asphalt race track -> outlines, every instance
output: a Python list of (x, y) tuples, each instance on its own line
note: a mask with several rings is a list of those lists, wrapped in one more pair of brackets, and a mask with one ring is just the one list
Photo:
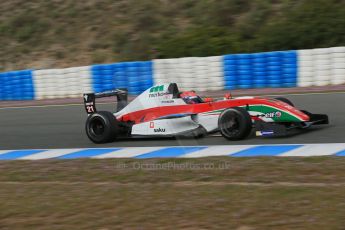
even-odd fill
[[(138, 139), (122, 140), (117, 142), (99, 145), (94, 144), (88, 140), (84, 128), (84, 124), (87, 116), (82, 105), (68, 105), (37, 107), (15, 108), (0, 108), (0, 150), (21, 149), (71, 148), (108, 147), (130, 147), (153, 146), (179, 146), (202, 145), (225, 145), (234, 144), (239, 145), (256, 144), (291, 144), (314, 143), (345, 143), (345, 137), (344, 133), (345, 127), (345, 93), (326, 93), (324, 94), (287, 95), (285, 97), (293, 101), (297, 108), (305, 109), (314, 113), (325, 113), (329, 115), (331, 124), (327, 126), (314, 127), (301, 134), (282, 138), (255, 137), (254, 135), (243, 141), (231, 142), (218, 135), (195, 139)], [(115, 104), (103, 104), (98, 106), (98, 110), (115, 110)]]

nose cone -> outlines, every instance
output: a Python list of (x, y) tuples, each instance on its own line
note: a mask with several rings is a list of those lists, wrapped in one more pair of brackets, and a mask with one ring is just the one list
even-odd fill
[(297, 118), (299, 119), (297, 120), (304, 121), (309, 121), (310, 119), (310, 117), (306, 114), (292, 106), (284, 102), (279, 101), (279, 102), (276, 103), (278, 104), (284, 108), (284, 110), (285, 110), (290, 113)]

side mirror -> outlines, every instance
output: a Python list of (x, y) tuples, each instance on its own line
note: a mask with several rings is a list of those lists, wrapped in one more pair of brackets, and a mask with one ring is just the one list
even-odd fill
[(230, 93), (226, 93), (224, 97), (225, 100), (231, 99), (232, 97), (231, 93), (229, 92)]
[(213, 102), (215, 100), (212, 98), (204, 98), (204, 102), (207, 103)]

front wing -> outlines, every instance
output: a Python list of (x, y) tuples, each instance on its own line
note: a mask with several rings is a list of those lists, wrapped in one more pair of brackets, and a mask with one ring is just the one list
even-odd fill
[(295, 122), (287, 123), (289, 122), (283, 123), (269, 123), (261, 121), (255, 121), (255, 130), (256, 136), (285, 136), (290, 134), (294, 134), (297, 132), (295, 131), (306, 129), (314, 125), (318, 125), (329, 124), (329, 120), (328, 115), (324, 114), (313, 114), (307, 111), (303, 110), (300, 110), (304, 113), (307, 114), (310, 118), (311, 119), (307, 122)]

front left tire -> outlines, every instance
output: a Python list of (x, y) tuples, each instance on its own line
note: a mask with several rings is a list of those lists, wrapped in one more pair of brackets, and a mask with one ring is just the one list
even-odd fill
[(220, 115), (218, 119), (218, 125), (220, 132), (222, 136), (229, 140), (240, 140), (244, 139), (251, 133), (252, 127), (252, 122), (251, 117), (247, 110), (243, 108), (239, 107), (235, 107), (233, 108), (229, 108), (223, 111)]

